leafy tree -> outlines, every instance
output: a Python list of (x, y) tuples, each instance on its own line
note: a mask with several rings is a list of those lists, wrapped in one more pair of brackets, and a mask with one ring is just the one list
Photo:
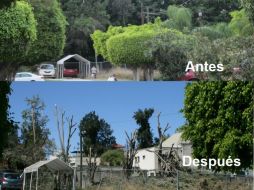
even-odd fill
[(104, 152), (112, 147), (112, 145), (116, 143), (115, 139), (116, 138), (112, 135), (113, 131), (110, 127), (110, 126), (104, 119), (100, 119), (98, 115), (97, 116), (95, 112), (91, 112), (87, 114), (82, 118), (82, 119), (79, 126), (83, 141), (83, 149), (86, 155), (87, 154), (89, 153), (89, 150), (91, 147), (94, 154), (96, 153), (98, 156), (100, 155)]
[(171, 0), (169, 5), (179, 5), (183, 6), (187, 8), (190, 8), (193, 13), (193, 22), (195, 26), (202, 26), (208, 24), (220, 22), (229, 22), (231, 18), (230, 13), (231, 11), (239, 9), (240, 5), (238, 0), (218, 0), (214, 1), (208, 0), (197, 0), (193, 1), (179, 0)]
[(10, 6), (13, 2), (16, 2), (16, 0), (1, 0), (0, 4), (0, 8), (6, 7)]
[(33, 42), (27, 56), (27, 61), (31, 64), (39, 63), (45, 61), (50, 61), (55, 60), (60, 57), (63, 53), (66, 38), (65, 33), (67, 23), (59, 4), (58, 0), (29, 0), (33, 8), (36, 21), (37, 21), (37, 40)]
[(109, 1), (101, 0), (96, 1), (92, 0), (61, 0), (63, 10), (69, 24), (67, 28), (67, 40), (65, 50), (64, 49), (65, 54), (77, 53), (89, 59), (94, 59), (94, 52), (92, 46), (92, 42), (90, 36), (96, 29), (105, 30), (106, 26), (109, 25), (109, 16), (106, 11), (107, 3)]
[(116, 0), (109, 0), (109, 3), (107, 7), (107, 10), (110, 16), (110, 20), (112, 25), (117, 25), (126, 26), (129, 22), (135, 10), (135, 7), (132, 1), (133, 0), (120, 0), (122, 1)]
[(28, 108), (22, 112), (22, 116), (23, 120), (21, 128), (21, 140), (23, 151), (23, 156), (25, 157), (26, 163), (27, 165), (31, 164), (40, 160), (44, 160), (46, 157), (46, 155), (52, 154), (52, 152), (54, 148), (54, 143), (53, 141), (49, 139), (50, 131), (46, 127), (48, 120), (48, 116), (44, 115), (45, 105), (41, 100), (39, 96), (33, 96), (31, 99), (27, 98), (26, 100)]
[(198, 34), (197, 33), (202, 36), (205, 37), (209, 38), (210, 41), (222, 38), (228, 38), (232, 36), (233, 35), (233, 31), (232, 30), (229, 26), (228, 23), (216, 23), (218, 24), (208, 26), (204, 26), (195, 28), (193, 31), (194, 34)]
[(13, 122), (11, 118), (10, 119), (9, 104), (9, 96), (11, 92), (10, 82), (0, 82), (0, 105), (1, 103), (0, 110), (0, 159), (2, 158), (2, 154), (5, 147), (8, 141), (8, 133), (10, 132), (13, 125)]
[(147, 41), (151, 40), (157, 34), (164, 31), (160, 26), (160, 20), (156, 20), (154, 24), (149, 23), (141, 26), (134, 26), (136, 25), (125, 27), (109, 27), (108, 31), (104, 33), (100, 31), (96, 31), (92, 36), (94, 43), (94, 47), (97, 54), (101, 54), (105, 59), (109, 60), (112, 64), (117, 65), (126, 65), (130, 68), (136, 71), (137, 68), (141, 68), (145, 70), (150, 72), (150, 76), (147, 77), (148, 80), (152, 78), (152, 72), (155, 66), (153, 57), (147, 56), (145, 52), (149, 51), (149, 47)]
[(124, 161), (124, 151), (122, 150), (109, 150), (105, 152), (101, 155), (101, 161), (103, 165), (107, 165), (108, 164), (110, 166), (122, 166), (122, 165)]
[(240, 0), (242, 5), (247, 12), (250, 20), (251, 20), (253, 24), (254, 22), (254, 2), (251, 0)]
[(153, 146), (153, 136), (151, 131), (150, 122), (149, 124), (149, 119), (152, 115), (154, 111), (155, 110), (150, 108), (148, 109), (141, 110), (140, 108), (137, 112), (135, 112), (133, 117), (136, 121), (136, 123), (140, 126), (137, 132), (137, 140), (139, 144), (139, 148), (147, 148)]
[(235, 11), (231, 12), (232, 19), (231, 20), (229, 24), (229, 28), (232, 30), (235, 35), (245, 36), (252, 35), (254, 32), (254, 27), (252, 23), (249, 20), (246, 14), (244, 9), (243, 9), (239, 11)]
[(192, 49), (194, 41), (194, 39), (192, 36), (183, 34), (182, 33), (175, 30), (167, 30), (167, 32), (164, 32), (157, 35), (151, 40), (148, 42), (150, 47), (148, 52), (156, 61), (156, 68), (160, 71), (163, 80), (179, 80), (180, 77), (184, 75), (186, 66), (189, 60), (188, 59), (188, 54)]
[[(26, 161), (23, 155), (24, 154), (23, 152), (22, 145), (20, 142), (20, 140), (18, 134), (18, 129), (19, 129), (17, 124), (14, 124), (10, 129), (7, 135), (8, 139), (8, 141), (6, 144), (3, 154), (3, 163), (6, 163), (6, 168), (16, 170), (22, 170), (26, 165)], [(17, 156), (18, 155), (20, 156)]]
[(200, 159), (203, 158), (227, 159), (230, 155), (232, 159), (237, 158), (241, 159), (241, 166), (239, 167), (231, 166), (233, 167), (219, 167), (217, 166), (212, 168), (213, 170), (236, 171), (243, 169), (248, 168), (253, 166), (253, 138), (252, 134), (253, 130), (253, 112), (254, 106), (253, 102), (254, 94), (253, 96), (254, 82), (232, 82), (204, 82), (188, 84), (186, 88), (183, 112), (186, 119), (186, 123), (182, 128), (184, 139), (188, 139), (192, 142), (193, 152), (193, 156)]
[(173, 6), (169, 6), (167, 12), (169, 19), (167, 22), (167, 25), (171, 28), (177, 29), (178, 30), (183, 31), (187, 29), (190, 29), (192, 25), (192, 13), (190, 9), (182, 7), (175, 6), (171, 5)]
[[(212, 41), (205, 37), (197, 36), (194, 44), (192, 49), (189, 53), (189, 60), (191, 60), (195, 63), (204, 63), (207, 61), (208, 64), (215, 64), (222, 63), (224, 66), (224, 72), (207, 72), (206, 75), (210, 80), (230, 80), (234, 79), (247, 80), (253, 80), (254, 78), (253, 74), (254, 64), (253, 46), (254, 40), (253, 36), (244, 37), (240, 36), (233, 36), (229, 38), (225, 38), (219, 39)], [(234, 72), (235, 68), (240, 68), (240, 72)], [(204, 74), (200, 73), (203, 78)]]
[(31, 6), (27, 3), (23, 1), (19, 1), (15, 4), (13, 4), (7, 8), (7, 7), (0, 9), (0, 45), (1, 43), (0, 52), (0, 80), (11, 79), (13, 75), (19, 66), (25, 59), (28, 50), (31, 44), (36, 38), (36, 21), (35, 21)]

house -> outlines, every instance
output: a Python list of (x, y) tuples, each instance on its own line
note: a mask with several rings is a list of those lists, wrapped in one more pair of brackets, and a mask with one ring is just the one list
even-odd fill
[[(158, 152), (158, 147), (149, 147), (151, 148), (147, 148), (138, 150), (136, 154), (133, 162), (133, 166), (142, 170), (148, 170), (147, 174), (148, 176), (155, 175), (159, 169), (159, 166), (158, 157), (155, 152)], [(176, 151), (177, 154), (182, 161), (183, 156), (191, 156), (192, 154), (192, 146), (190, 141), (184, 141), (181, 137), (181, 133), (175, 133), (167, 139), (162, 143), (162, 152), (165, 154), (171, 150), (171, 148)]]
[(137, 154), (135, 156), (133, 166), (134, 168), (138, 168), (142, 170), (148, 170), (147, 176), (148, 174), (148, 176), (152, 175), (156, 175), (156, 171), (159, 169), (158, 158), (154, 152), (159, 148), (153, 147), (149, 148), (143, 149), (138, 150)]
[(190, 141), (185, 141), (181, 138), (181, 134), (183, 133), (175, 133), (167, 139), (162, 143), (163, 151), (163, 153), (169, 152), (171, 148), (176, 151), (179, 157), (182, 158), (184, 157), (182, 156), (191, 156), (192, 154), (192, 145)]
[[(70, 166), (75, 167), (80, 167), (80, 155), (79, 151), (74, 151), (76, 152), (72, 152), (76, 154), (72, 154), (69, 158), (70, 162)], [(83, 156), (82, 160), (82, 164), (84, 167), (88, 165), (89, 157), (85, 156)], [(96, 165), (100, 165), (101, 161), (99, 156), (97, 159), (96, 157)], [(92, 156), (91, 161), (93, 163), (94, 163), (94, 159)]]

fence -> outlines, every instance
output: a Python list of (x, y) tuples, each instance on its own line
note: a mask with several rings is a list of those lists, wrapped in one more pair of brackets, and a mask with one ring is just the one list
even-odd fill
[[(177, 173), (171, 176), (167, 176), (163, 174), (163, 171), (149, 171), (133, 170), (129, 171), (131, 174), (127, 180), (126, 173), (127, 171), (120, 168), (110, 167), (101, 167), (96, 170), (93, 185), (89, 180), (89, 173), (87, 168), (83, 169), (82, 173), (83, 181), (82, 185), (83, 189), (92, 190), (144, 190), (148, 189), (161, 190), (253, 190), (253, 176), (236, 176), (220, 174), (215, 174), (208, 171), (202, 171), (196, 170), (188, 171), (177, 171)], [(79, 177), (80, 171), (77, 171), (77, 180), (79, 182)]]

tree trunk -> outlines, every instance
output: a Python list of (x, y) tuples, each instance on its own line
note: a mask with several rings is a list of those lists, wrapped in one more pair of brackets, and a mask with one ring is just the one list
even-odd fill
[(7, 63), (0, 63), (0, 81), (11, 81), (13, 80), (18, 69), (19, 68), (19, 64)]

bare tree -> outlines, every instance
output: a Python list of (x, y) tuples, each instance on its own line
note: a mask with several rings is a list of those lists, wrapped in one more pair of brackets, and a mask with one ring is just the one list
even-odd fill
[(127, 148), (126, 157), (123, 168), (125, 171), (125, 172), (127, 179), (128, 179), (131, 174), (131, 171), (133, 167), (133, 163), (135, 156), (137, 153), (137, 131), (135, 130), (134, 132), (130, 134), (130, 137), (126, 131), (125, 132), (127, 139), (126, 138), (127, 143), (127, 147), (125, 148)]
[[(70, 148), (71, 146), (70, 141), (76, 130), (76, 127), (77, 123), (74, 123), (73, 118), (73, 116), (69, 117), (65, 117), (65, 112), (61, 111), (60, 112), (58, 108), (55, 104), (55, 114), (57, 123), (57, 127), (59, 138), (60, 143), (61, 147), (61, 155), (64, 161), (64, 162), (68, 163), (69, 161), (69, 154)], [(68, 136), (67, 143), (65, 143), (65, 131), (64, 133), (65, 127), (65, 121), (67, 122), (68, 128)], [(59, 115), (60, 113), (60, 117), (59, 119)]]
[(175, 176), (177, 172), (177, 169), (181, 169), (180, 168), (181, 159), (179, 157), (179, 156), (174, 148), (173, 149), (174, 145), (173, 143), (169, 151), (163, 148), (162, 144), (165, 139), (166, 135), (165, 135), (170, 127), (168, 123), (163, 129), (161, 126), (160, 121), (160, 117), (161, 113), (159, 113), (157, 117), (157, 128), (159, 136), (159, 141), (158, 150), (153, 151), (149, 150), (147, 151), (152, 152), (154, 152), (158, 158), (159, 166), (160, 171), (161, 175), (171, 176)]

